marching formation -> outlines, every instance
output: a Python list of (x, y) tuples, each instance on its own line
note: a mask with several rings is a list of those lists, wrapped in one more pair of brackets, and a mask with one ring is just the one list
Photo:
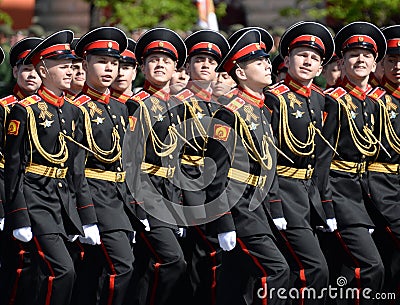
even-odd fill
[[(144, 32), (136, 42), (115, 26), (95, 28), (77, 39), (71, 30), (63, 30), (42, 38), (31, 37), (20, 40), (10, 50), (9, 59), (16, 82), (13, 94), (0, 99), (0, 304), (77, 305), (155, 305), (184, 304), (203, 305), (282, 304), (398, 304), (400, 296), (400, 116), (400, 25), (380, 29), (368, 22), (354, 22), (345, 26), (335, 35), (321, 23), (303, 21), (292, 25), (283, 34), (277, 47), (279, 53), (271, 62), (270, 53), (275, 43), (269, 32), (259, 27), (242, 28), (228, 37), (211, 30), (199, 30), (184, 39), (168, 28), (155, 28)], [(132, 86), (139, 68), (144, 77), (143, 87), (138, 90)], [(321, 75), (327, 80), (325, 89), (316, 85), (315, 78)]]

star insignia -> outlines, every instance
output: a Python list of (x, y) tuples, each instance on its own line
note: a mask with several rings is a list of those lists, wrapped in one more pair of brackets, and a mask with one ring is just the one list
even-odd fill
[(97, 116), (97, 118), (91, 121), (93, 122), (97, 124), (97, 125), (102, 124), (103, 124), (103, 123), (105, 119), (106, 118), (102, 118)]
[(352, 119), (355, 119), (357, 116), (359, 114), (353, 111), (351, 111), (351, 115)]
[(395, 119), (399, 113), (397, 113), (392, 110), (389, 114), (390, 115), (390, 119)]
[(164, 116), (160, 113), (161, 114), (159, 114), (156, 116), (153, 117), (158, 121), (164, 121), (162, 120), (166, 117)]
[(205, 115), (205, 114), (199, 112), (195, 115), (199, 118), (197, 119), (202, 119)]
[(51, 127), (51, 126), (54, 121), (54, 120), (49, 121), (49, 120), (46, 119), (44, 122), (40, 123), (39, 124), (43, 126), (45, 128)]
[(249, 126), (250, 130), (254, 131), (255, 130), (256, 130), (259, 124), (253, 123), (255, 122), (251, 122), (251, 124)]
[(301, 118), (303, 116), (304, 112), (298, 110), (295, 112), (291, 114), (294, 115), (296, 119), (299, 118)]

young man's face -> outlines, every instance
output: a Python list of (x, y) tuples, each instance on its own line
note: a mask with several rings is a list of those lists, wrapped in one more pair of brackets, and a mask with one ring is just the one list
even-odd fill
[(110, 86), (117, 76), (118, 72), (119, 60), (116, 58), (111, 56), (93, 55), (89, 55), (83, 62), (83, 66), (86, 72), (86, 81), (89, 85), (95, 89), (100, 90), (104, 90)]
[(372, 51), (366, 49), (360, 48), (355, 48), (349, 50), (344, 53), (343, 58), (343, 70), (344, 74), (348, 77), (350, 81), (359, 80), (363, 80), (368, 77), (370, 73), (375, 71), (376, 65), (375, 56)]
[(323, 71), (323, 75), (326, 80), (327, 84), (327, 86), (331, 86), (335, 85), (337, 81), (340, 77), (341, 76), (341, 72), (340, 67), (337, 61), (329, 63), (325, 66), (324, 67)]
[(122, 92), (126, 90), (130, 90), (132, 87), (132, 83), (135, 78), (137, 73), (136, 66), (133, 65), (129, 63), (120, 62), (118, 75), (117, 76), (115, 80), (112, 84), (111, 87), (116, 90)]
[(157, 52), (152, 54), (145, 58), (144, 64), (142, 70), (146, 80), (153, 84), (157, 86), (162, 87), (168, 84), (176, 70), (176, 62), (169, 56), (161, 52)]
[(204, 54), (198, 54), (200, 55), (195, 55), (191, 57), (188, 65), (187, 70), (191, 80), (195, 80), (207, 82), (210, 82), (214, 80), (216, 76), (216, 72), (215, 70), (218, 65), (217, 61), (212, 56)]
[(320, 54), (315, 50), (311, 48), (307, 47), (299, 47), (292, 50), (289, 55), (285, 57), (285, 64), (288, 68), (288, 72), (292, 78), (296, 80), (302, 84), (308, 86), (312, 81), (315, 76), (319, 75), (322, 71), (322, 60)]
[(44, 86), (55, 92), (58, 90), (64, 91), (65, 90), (69, 90), (70, 88), (72, 77), (72, 59), (63, 59), (57, 60), (45, 59), (43, 64), (39, 66), (39, 75), (41, 76)]
[(83, 67), (82, 61), (73, 61), (72, 68), (73, 73), (72, 76), (71, 89), (74, 90), (78, 90), (80, 91), (83, 87), (86, 80), (86, 73)]
[(236, 83), (230, 75), (226, 72), (218, 72), (215, 79), (211, 84), (213, 95), (218, 97), (223, 95), (230, 91), (232, 88), (236, 86)]
[(182, 67), (173, 73), (170, 83), (171, 92), (177, 93), (186, 87), (189, 80), (189, 76), (186, 72), (186, 69)]
[(248, 87), (255, 91), (262, 90), (266, 86), (270, 85), (272, 82), (271, 73), (272, 67), (271, 63), (269, 59), (265, 57), (261, 57), (248, 61), (247, 61), (242, 69), (245, 74), (240, 73), (239, 69), (236, 70), (236, 74), (240, 82), (245, 82), (247, 87)]
[(37, 72), (32, 64), (26, 65), (20, 64), (22, 65), (15, 66), (13, 69), (13, 74), (17, 81), (18, 86), (26, 93), (29, 94), (34, 94), (39, 88), (42, 83), (42, 82)]
[(400, 54), (389, 54), (384, 57), (384, 58), (382, 62), (385, 77), (390, 81), (395, 84), (400, 85)]

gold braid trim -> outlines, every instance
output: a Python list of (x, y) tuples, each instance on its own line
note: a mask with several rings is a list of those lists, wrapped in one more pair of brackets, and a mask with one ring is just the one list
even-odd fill
[(28, 130), (29, 136), (33, 143), (36, 148), (42, 157), (46, 159), (49, 163), (58, 164), (65, 163), (68, 158), (68, 149), (64, 138), (60, 133), (58, 137), (60, 145), (60, 151), (55, 154), (51, 154), (46, 151), (41, 145), (38, 137), (36, 121), (34, 113), (31, 107), (26, 107), (28, 115)]
[[(86, 132), (86, 136), (89, 148), (97, 154), (94, 154), (95, 158), (104, 163), (113, 163), (120, 159), (122, 154), (122, 150), (120, 144), (120, 137), (115, 127), (113, 127), (112, 135), (112, 139), (113, 143), (111, 150), (104, 150), (99, 147), (95, 141), (93, 134), (92, 127), (89, 114), (86, 108), (82, 106), (80, 107), (83, 112), (84, 116)], [(111, 158), (106, 158), (106, 156), (109, 156), (115, 152), (117, 152), (115, 156)]]
[[(279, 95), (278, 97), (280, 101), (280, 113), (279, 130), (281, 131), (280, 136), (280, 143), (281, 141), (281, 134), (283, 134), (284, 139), (289, 149), (295, 154), (299, 156), (306, 156), (311, 155), (314, 151), (315, 147), (314, 142), (316, 132), (316, 128), (311, 122), (307, 128), (308, 132), (307, 141), (303, 142), (297, 139), (293, 134), (291, 130), (289, 125), (287, 105), (286, 101), (283, 96)], [(308, 151), (300, 151), (300, 149), (305, 150), (308, 148)]]
[[(165, 157), (172, 153), (176, 149), (177, 145), (177, 141), (178, 141), (176, 133), (178, 132), (174, 126), (169, 126), (168, 133), (170, 138), (170, 142), (168, 144), (164, 144), (159, 138), (154, 130), (152, 126), (151, 118), (148, 110), (144, 102), (140, 101), (139, 103), (141, 108), (141, 117), (144, 117), (145, 122), (148, 128), (152, 143), (155, 154), (160, 157)], [(171, 129), (175, 129), (174, 131)]]
[[(351, 114), (347, 105), (341, 98), (337, 99), (337, 100), (343, 107), (349, 123), (349, 127), (351, 136), (354, 144), (361, 154), (368, 156), (372, 156), (376, 153), (378, 140), (376, 139), (371, 130), (366, 126), (363, 127), (363, 134), (359, 131), (354, 120), (352, 118)], [(365, 142), (366, 144), (362, 143)]]
[(381, 109), (380, 114), (380, 130), (382, 130), (382, 124), (383, 122), (386, 138), (387, 140), (392, 149), (398, 154), (400, 154), (400, 139), (397, 135), (391, 122), (386, 106), (382, 100), (383, 99), (379, 99), (377, 100)]

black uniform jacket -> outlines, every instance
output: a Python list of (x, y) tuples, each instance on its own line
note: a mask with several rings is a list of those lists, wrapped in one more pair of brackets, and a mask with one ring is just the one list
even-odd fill
[(272, 234), (268, 219), (269, 213), (266, 203), (266, 198), (273, 179), (276, 159), (275, 150), (271, 145), (270, 114), (263, 105), (264, 100), (256, 97), (240, 88), (217, 99), (223, 105), (215, 113), (209, 127), (207, 143), (205, 153), (205, 167), (206, 179), (210, 182), (206, 190), (206, 207), (207, 215), (212, 221), (209, 225), (211, 232), (220, 233), (236, 230), (238, 237), (250, 236), (260, 234)]
[(101, 93), (86, 85), (85, 85), (81, 93), (74, 101), (79, 106), (83, 113), (85, 126), (84, 145), (89, 148), (92, 152), (86, 151), (86, 157), (85, 174), (89, 184), (99, 224), (98, 225), (101, 232), (104, 231), (121, 230), (132, 231), (132, 226), (142, 227), (135, 214), (134, 209), (135, 202), (126, 185), (126, 175), (122, 163), (122, 148), (124, 137), (128, 123), (128, 113), (126, 105), (110, 97), (110, 92)]
[(365, 195), (369, 193), (365, 172), (366, 166), (376, 152), (378, 145), (371, 134), (375, 127), (376, 117), (376, 104), (367, 95), (368, 91), (364, 92), (345, 77), (342, 83), (342, 87), (338, 87), (326, 96), (326, 102), (325, 106), (326, 118), (323, 129), (323, 135), (336, 150), (338, 155), (333, 154), (331, 149), (326, 145), (319, 158), (321, 162), (319, 178), (321, 196), (323, 201), (332, 201), (339, 229), (354, 225), (369, 226), (373, 225), (365, 207), (366, 199)]
[(84, 151), (63, 136), (68, 136), (81, 143), (83, 137), (83, 124), (80, 109), (64, 98), (56, 96), (42, 86), (38, 91), (38, 95), (31, 96), (14, 105), (7, 120), (7, 133), (5, 151), (5, 178), (6, 200), (5, 209), (7, 218), (6, 227), (10, 230), (30, 225), (35, 235), (52, 233), (71, 234), (82, 234), (82, 224), (89, 224), (97, 222), (87, 182), (84, 176)]
[[(274, 218), (282, 217), (281, 212), (274, 203), (282, 200), (283, 214), (287, 221), (289, 227), (304, 228), (309, 228), (314, 225), (324, 225), (326, 218), (334, 218), (330, 201), (322, 204), (318, 189), (317, 176), (315, 168), (322, 141), (318, 134), (322, 129), (322, 117), (324, 101), (324, 93), (314, 86), (306, 87), (297, 82), (288, 74), (285, 80), (266, 92), (265, 104), (271, 111), (271, 122), (273, 131), (278, 147), (284, 154), (277, 154), (277, 171), (279, 183), (274, 183), (270, 194), (271, 212)], [(290, 158), (293, 163), (288, 159), (284, 155)]]
[(178, 123), (177, 116), (177, 100), (171, 100), (169, 93), (158, 89), (146, 83), (144, 89), (131, 98), (140, 105), (137, 109), (129, 118), (130, 124), (125, 138), (123, 158), (127, 170), (128, 184), (138, 202), (138, 218), (148, 218), (151, 228), (159, 226), (176, 228), (177, 223), (184, 222), (181, 207), (181, 195), (179, 187), (174, 184), (174, 175), (177, 163), (175, 152), (178, 143), (176, 127)]

